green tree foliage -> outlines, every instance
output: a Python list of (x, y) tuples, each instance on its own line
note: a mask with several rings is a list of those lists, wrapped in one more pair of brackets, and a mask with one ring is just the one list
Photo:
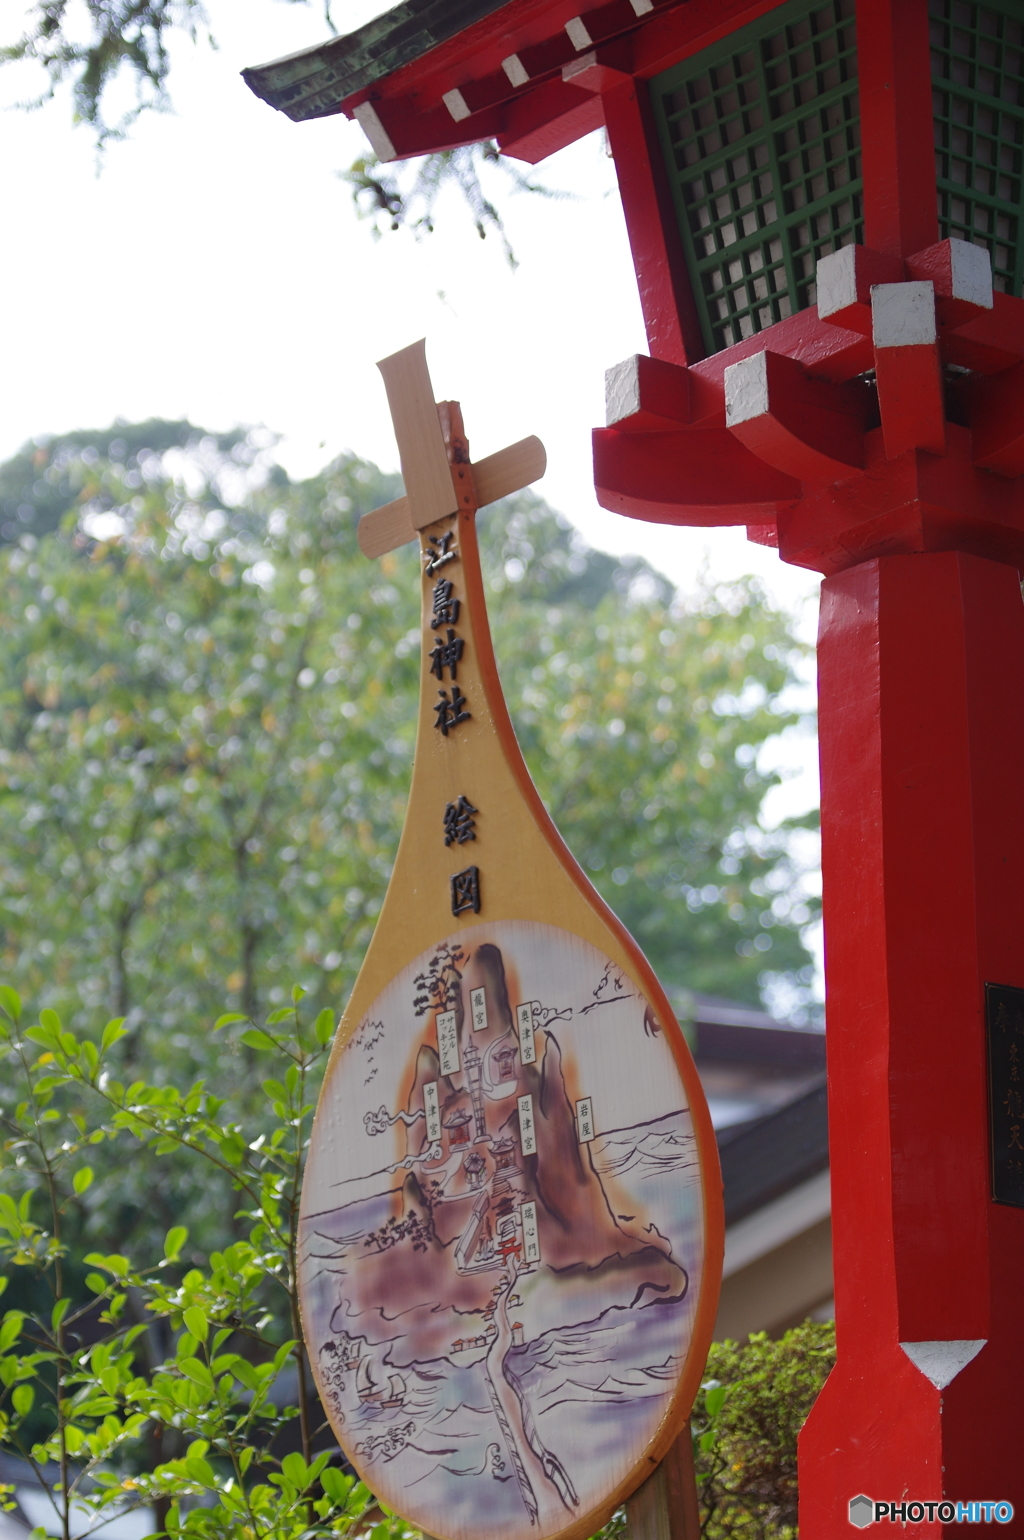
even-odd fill
[[(39, 538), (28, 532), (0, 553), (7, 603), (0, 619), (0, 948), (12, 982), (63, 1014), (85, 1007), (127, 1018), (137, 1063), (178, 1075), (205, 1071), (210, 1047), (189, 1028), (228, 1001), (251, 1016), (280, 1003), (296, 970), (318, 1006), (343, 1002), (372, 931), (400, 830), (410, 770), (418, 663), (416, 559), (411, 547), (371, 565), (356, 550), (357, 515), (394, 494), (394, 481), (352, 458), (294, 486), (250, 443), (193, 437), (195, 450), (153, 451), (154, 426), (85, 446), (81, 435), (49, 444), (25, 506), (51, 517), (54, 494), (71, 502), (61, 530)], [(765, 832), (758, 809), (775, 776), (757, 769), (759, 745), (794, 718), (784, 705), (797, 644), (751, 583), (707, 591), (686, 608), (646, 564), (595, 553), (539, 500), (527, 495), (482, 517), (498, 659), (529, 765), (572, 850), (643, 944), (666, 983), (751, 1000), (780, 978), (806, 994), (811, 965), (799, 934), (809, 918), (788, 850), (789, 830)]]
[(764, 1332), (752, 1334), (746, 1343), (713, 1343), (708, 1359), (706, 1380), (692, 1418), (702, 1537), (708, 1540), (795, 1540), (797, 1533), (797, 1436), (835, 1361), (835, 1323), (807, 1322), (774, 1341)]
[[(0, 1054), (7, 1135), (0, 1172), (0, 1294), (14, 1275), (20, 1301), (0, 1319), (0, 1448), (29, 1462), (52, 1503), (57, 1534), (88, 1534), (115, 1513), (151, 1504), (159, 1530), (174, 1540), (280, 1540), (372, 1534), (374, 1540), (400, 1540), (412, 1534), (401, 1521), (382, 1513), (364, 1485), (331, 1463), (333, 1441), (326, 1433), (301, 1346), (296, 1279), (299, 1192), (312, 1117), (311, 1080), (334, 1030), (329, 1009), (312, 1018), (297, 987), (291, 1004), (241, 1032), (241, 1041), (261, 1055), (273, 1054), (280, 1077), (264, 1080), (262, 1105), (240, 1123), (238, 1102), (214, 1096), (201, 1081), (185, 1091), (117, 1078), (122, 1021), (112, 1019), (98, 1035), (70, 1031), (52, 1009), (24, 1027), (16, 991), (0, 989)], [(144, 1259), (111, 1249), (89, 1206), (97, 1150), (107, 1145), (150, 1169), (175, 1155), (227, 1182), (241, 1206), (245, 1234), (197, 1254), (186, 1225), (176, 1223)], [(237, 1031), (238, 1015), (229, 1014), (217, 1026)]]

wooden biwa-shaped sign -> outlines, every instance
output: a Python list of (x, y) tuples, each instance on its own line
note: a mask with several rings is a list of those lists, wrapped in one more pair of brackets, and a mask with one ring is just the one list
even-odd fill
[(457, 403), (434, 404), (422, 343), (381, 363), (398, 436), (407, 496), (361, 521), (362, 549), (379, 553), (421, 533), (423, 658), (416, 756), (404, 830), (380, 919), (337, 1036), (317, 1113), (303, 1192), (300, 1282), (305, 1337), (323, 1404), (346, 1454), (374, 1492), (420, 1529), (448, 1540), (567, 1540), (592, 1534), (656, 1467), (687, 1419), (703, 1368), (717, 1306), (723, 1235), (720, 1176), (711, 1122), (694, 1065), (664, 993), (642, 954), (578, 868), (548, 817), (521, 756), (502, 694), (488, 628), (475, 528), (478, 502), (510, 492), (544, 471), (543, 448), (533, 439), (472, 467)]

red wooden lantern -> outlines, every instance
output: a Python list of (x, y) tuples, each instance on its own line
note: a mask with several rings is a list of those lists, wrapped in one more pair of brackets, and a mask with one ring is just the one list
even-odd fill
[(741, 524), (786, 560), (824, 573), (819, 661), (833, 1220), (839, 1361), (801, 1437), (801, 1536), (826, 1540), (846, 1531), (852, 1498), (931, 1504), (913, 1533), (946, 1533), (944, 1501), (1008, 1500), (1024, 1515), (1024, 1458), (1017, 1405), (1024, 1366), (1024, 1090), (1024, 613), (1018, 568), (1024, 566), (1024, 202), (1024, 12), (1018, 0), (791, 0), (780, 6), (734, 0), (612, 0), (580, 12), (577, 0), (409, 0), (354, 35), (246, 74), (251, 87), (296, 120), (342, 111), (358, 119), (383, 160), (494, 138), (505, 153), (534, 162), (603, 123), (614, 154), (651, 351), (608, 371), (608, 425), (595, 432), (595, 481), (602, 504), (632, 517), (677, 524)]

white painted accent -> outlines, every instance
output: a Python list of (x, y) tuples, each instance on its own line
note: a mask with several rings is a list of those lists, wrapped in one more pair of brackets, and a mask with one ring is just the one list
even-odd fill
[(727, 1277), (769, 1253), (828, 1216), (831, 1210), (830, 1173), (825, 1170), (728, 1228), (726, 1232), (723, 1277)]
[(562, 78), (565, 83), (573, 83), (575, 77), (587, 73), (597, 65), (598, 59), (596, 49), (567, 62), (562, 67)]
[(876, 348), (935, 344), (936, 339), (935, 300), (933, 284), (929, 281), (914, 280), (900, 283), (873, 285), (871, 291), (873, 342)]
[(817, 305), (819, 318), (824, 318), (855, 303), (857, 299), (856, 284), (856, 246), (847, 245), (819, 259), (816, 266)]
[(919, 1370), (939, 1389), (945, 1388), (968, 1363), (973, 1360), (986, 1344), (987, 1339), (960, 1339), (940, 1341), (901, 1342), (900, 1346)]
[(606, 426), (612, 427), (618, 422), (637, 413), (640, 409), (639, 356), (634, 355), (605, 371)]
[(529, 76), (518, 55), (513, 53), (502, 61), (502, 67), (513, 87), (519, 87), (529, 82)]
[(653, 0), (630, 0), (632, 8), (637, 16), (641, 16), (650, 13), (653, 9)]
[(364, 102), (353, 109), (353, 116), (360, 125), (375, 155), (382, 161), (390, 161), (397, 158), (397, 152), (375, 109), (370, 102)]
[(452, 118), (457, 122), (461, 121), (471, 115), (471, 110), (461, 92), (457, 87), (443, 94), (442, 98)]
[(766, 353), (762, 351), (725, 368), (724, 377), (725, 403), (727, 426), (733, 426), (764, 415), (769, 411)]
[(581, 51), (593, 47), (593, 41), (580, 17), (574, 17), (565, 24), (565, 30), (577, 51)]
[(991, 259), (987, 249), (966, 241), (950, 238), (952, 294), (954, 298), (965, 300), (982, 308), (991, 309), (993, 305)]

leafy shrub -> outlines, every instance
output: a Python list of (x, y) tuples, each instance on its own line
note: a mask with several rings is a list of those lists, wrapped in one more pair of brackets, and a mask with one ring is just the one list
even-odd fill
[(707, 1364), (707, 1375), (692, 1421), (702, 1536), (709, 1540), (792, 1540), (797, 1534), (797, 1436), (835, 1360), (835, 1323), (806, 1322), (773, 1341), (765, 1332), (753, 1333), (745, 1344), (729, 1341), (712, 1345)]
[[(68, 1030), (52, 1009), (23, 1030), (20, 999), (12, 988), (0, 986), (0, 1076), (6, 1132), (0, 1176), (0, 1253), (8, 1267), (0, 1287), (17, 1298), (0, 1320), (0, 1447), (29, 1463), (52, 1501), (57, 1532), (87, 1534), (117, 1513), (152, 1504), (160, 1530), (175, 1540), (287, 1540), (367, 1534), (374, 1540), (399, 1540), (408, 1533), (402, 1520), (381, 1510), (366, 1487), (340, 1465), (332, 1434), (313, 1420), (320, 1407), (310, 1390), (299, 1330), (296, 1282), (299, 1193), (313, 1107), (311, 1093), (335, 1023), (329, 1009), (304, 1020), (297, 986), (290, 1007), (278, 1009), (259, 1028), (237, 1012), (220, 1019), (218, 1029), (243, 1028), (240, 1041), (255, 1054), (271, 1053), (287, 1067), (263, 1083), (264, 1111), (240, 1123), (232, 1106), (198, 1082), (185, 1090), (116, 1078), (123, 1022), (111, 1020), (98, 1038)], [(145, 1259), (96, 1250), (88, 1212), (96, 1168), (112, 1165), (103, 1148), (115, 1144), (119, 1160), (185, 1156), (228, 1179), (235, 1192), (235, 1239), (206, 1256), (191, 1249), (185, 1224), (168, 1230), (160, 1254)]]

